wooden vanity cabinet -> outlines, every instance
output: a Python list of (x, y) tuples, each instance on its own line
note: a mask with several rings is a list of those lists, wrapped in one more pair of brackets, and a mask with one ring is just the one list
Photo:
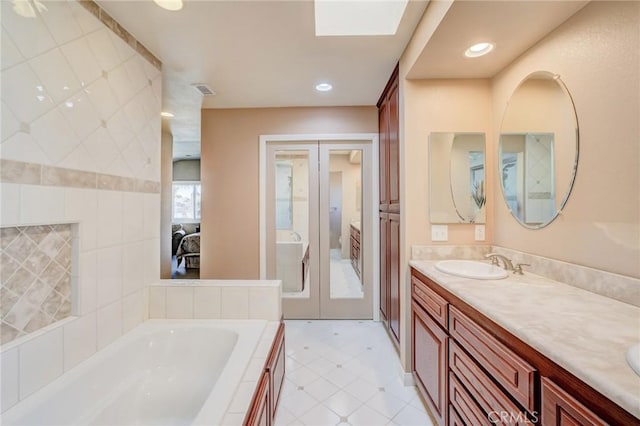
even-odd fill
[(448, 303), (418, 279), (413, 276), (411, 280), (412, 304), (412, 360), (412, 370), (414, 378), (437, 424), (442, 426), (447, 424), (449, 413), (448, 401), (449, 381), (449, 338), (447, 330)]
[(542, 424), (545, 426), (574, 426), (578, 425), (585, 426), (603, 426), (608, 424), (596, 415), (561, 388), (546, 377), (542, 377)]
[(356, 229), (352, 224), (350, 227), (350, 259), (352, 266), (356, 273), (359, 279), (361, 276), (361, 272), (360, 249), (361, 245), (360, 240), (360, 230)]
[(284, 322), (281, 322), (275, 336), (274, 341), (266, 361), (262, 374), (255, 391), (244, 422), (244, 426), (273, 426), (279, 401), (280, 393), (283, 385), (285, 370)]
[[(640, 421), (622, 408), (476, 310), (470, 305), (412, 268), (411, 272), (412, 294), (412, 323), (413, 373), (421, 393), (438, 425), (448, 424), (473, 426), (486, 424), (562, 426), (640, 425)], [(443, 402), (442, 383), (449, 381)], [(443, 350), (446, 356), (443, 361)]]
[(270, 414), (270, 406), (269, 401), (271, 396), (269, 382), (269, 374), (265, 371), (262, 375), (257, 387), (248, 417), (245, 422), (245, 425), (258, 426), (270, 426), (272, 423), (272, 418)]
[(380, 307), (381, 315), (395, 344), (399, 346), (400, 336), (400, 192), (399, 119), (399, 70), (396, 66), (377, 104), (379, 113), (379, 172), (380, 250)]
[(414, 301), (412, 305), (413, 351), (413, 377), (438, 425), (442, 426), (447, 424), (448, 408), (448, 400), (447, 396), (448, 386), (448, 351), (449, 339), (446, 332)]
[(277, 332), (276, 337), (268, 358), (265, 369), (269, 376), (270, 394), (270, 408), (271, 418), (274, 419), (279, 401), (280, 393), (284, 382), (285, 372), (285, 362), (286, 360), (284, 334), (284, 324), (282, 321)]

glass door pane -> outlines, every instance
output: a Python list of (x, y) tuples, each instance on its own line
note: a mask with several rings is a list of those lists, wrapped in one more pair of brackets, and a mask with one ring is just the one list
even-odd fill
[(372, 319), (373, 305), (372, 289), (373, 251), (371, 231), (372, 227), (371, 144), (358, 141), (337, 141), (327, 142), (321, 141), (319, 149), (319, 212), (320, 312), (320, 317), (327, 319)]
[(276, 240), (276, 279), (282, 280), (282, 297), (309, 297), (308, 273), (309, 259), (309, 153), (304, 151), (277, 150), (275, 154), (275, 218)]
[(284, 317), (288, 319), (319, 319), (320, 304), (319, 297), (319, 243), (318, 220), (319, 215), (318, 152), (318, 141), (300, 141), (298, 142), (275, 142), (267, 144), (266, 158), (265, 219), (266, 227), (265, 244), (266, 278), (280, 280), (282, 284), (282, 309)]
[(329, 275), (330, 299), (341, 299), (363, 298), (363, 292), (361, 278), (361, 253), (360, 249), (362, 212), (361, 190), (362, 174), (361, 162), (362, 154), (361, 150), (331, 150), (329, 156), (329, 201), (328, 205), (329, 227)]

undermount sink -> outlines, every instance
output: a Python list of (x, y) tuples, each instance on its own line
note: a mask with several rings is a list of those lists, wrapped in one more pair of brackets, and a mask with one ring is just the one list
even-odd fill
[(634, 371), (638, 375), (640, 375), (640, 344), (636, 344), (630, 348), (627, 352), (626, 358), (629, 365)]
[(440, 271), (449, 274), (462, 277), (484, 280), (497, 279), (505, 279), (508, 275), (507, 271), (495, 265), (476, 261), (462, 260), (444, 260), (435, 264), (435, 268)]

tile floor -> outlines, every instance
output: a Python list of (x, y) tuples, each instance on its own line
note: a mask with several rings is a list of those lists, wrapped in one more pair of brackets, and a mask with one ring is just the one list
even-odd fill
[(400, 380), (398, 356), (381, 323), (370, 321), (320, 320), (316, 321), (296, 320), (286, 320), (286, 374), (275, 424), (279, 426), (289, 425), (338, 426), (395, 426), (433, 426), (415, 387), (405, 387)]
[(330, 298), (360, 298), (364, 297), (361, 282), (352, 265), (351, 258), (341, 259), (341, 249), (330, 249)]

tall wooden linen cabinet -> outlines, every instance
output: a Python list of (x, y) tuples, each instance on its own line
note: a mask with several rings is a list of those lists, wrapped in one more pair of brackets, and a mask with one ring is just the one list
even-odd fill
[(380, 309), (382, 318), (385, 322), (396, 344), (400, 342), (400, 198), (399, 175), (400, 169), (399, 142), (399, 87), (398, 66), (397, 64), (377, 104), (379, 112), (379, 169), (380, 255)]

